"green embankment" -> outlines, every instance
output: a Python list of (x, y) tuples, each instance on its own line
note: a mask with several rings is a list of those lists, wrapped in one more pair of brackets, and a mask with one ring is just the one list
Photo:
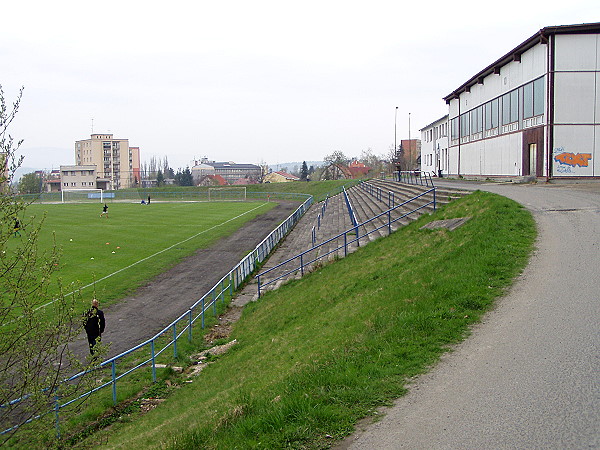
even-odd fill
[[(238, 341), (227, 354), (219, 357), (189, 384), (175, 376), (162, 391), (165, 401), (157, 408), (143, 415), (134, 410), (118, 419), (109, 427), (94, 434), (84, 445), (101, 445), (111, 448), (325, 448), (352, 432), (354, 424), (362, 417), (376, 414), (376, 410), (404, 393), (407, 380), (427, 370), (448, 348), (466, 337), (470, 328), (507, 288), (524, 267), (532, 250), (536, 233), (534, 221), (529, 212), (511, 200), (493, 194), (477, 192), (463, 198), (393, 234), (369, 245), (341, 260), (318, 269), (300, 280), (292, 282), (248, 305), (230, 337)], [(472, 218), (454, 232), (445, 229), (421, 230), (421, 226), (433, 220), (468, 216)]]

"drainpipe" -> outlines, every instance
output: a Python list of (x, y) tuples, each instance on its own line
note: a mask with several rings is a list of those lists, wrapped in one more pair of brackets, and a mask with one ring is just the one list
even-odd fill
[(458, 96), (458, 149), (457, 170), (457, 177), (460, 177), (460, 170), (461, 138), (461, 116), (460, 97), (460, 93)]
[(547, 85), (546, 120), (547, 131), (546, 135), (547, 155), (547, 166), (546, 171), (548, 182), (553, 176), (553, 159), (554, 137), (554, 82), (555, 60), (554, 52), (555, 44), (555, 36), (551, 34), (547, 40), (547, 66), (546, 81)]

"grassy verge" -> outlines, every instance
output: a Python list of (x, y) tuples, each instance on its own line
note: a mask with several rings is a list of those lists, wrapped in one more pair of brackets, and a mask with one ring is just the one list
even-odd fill
[[(525, 265), (531, 252), (536, 232), (532, 216), (513, 201), (493, 194), (477, 192), (385, 238), (377, 241), (344, 259), (320, 269), (265, 296), (246, 308), (232, 335), (239, 343), (191, 382), (172, 390), (160, 407), (144, 415), (130, 414), (89, 438), (84, 445), (101, 445), (111, 448), (326, 448), (351, 433), (356, 420), (376, 413), (376, 409), (404, 393), (406, 380), (427, 370), (452, 345), (468, 335), (469, 329), (504, 291)], [(430, 220), (471, 216), (465, 225), (451, 232), (445, 229), (420, 230)]]

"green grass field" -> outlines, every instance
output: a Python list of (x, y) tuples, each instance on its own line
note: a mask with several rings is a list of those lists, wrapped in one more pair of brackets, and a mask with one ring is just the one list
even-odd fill
[[(110, 217), (99, 217), (103, 207), (100, 203), (62, 204), (32, 204), (26, 209), (22, 222), (37, 222), (45, 217), (38, 243), (40, 251), (48, 250), (54, 245), (60, 248), (62, 254), (54, 276), (61, 279), (65, 294), (82, 287), (82, 308), (87, 306), (93, 295), (102, 300), (105, 306), (123, 297), (154, 276), (164, 271), (198, 249), (207, 247), (222, 237), (232, 233), (246, 222), (274, 207), (275, 203), (255, 202), (166, 203), (157, 202), (150, 205), (134, 203), (110, 203), (108, 212)], [(27, 239), (27, 226), (20, 237), (14, 237), (9, 240), (7, 251), (19, 244), (19, 239)], [(246, 255), (240, 253), (240, 260)], [(56, 280), (51, 284), (56, 288)]]

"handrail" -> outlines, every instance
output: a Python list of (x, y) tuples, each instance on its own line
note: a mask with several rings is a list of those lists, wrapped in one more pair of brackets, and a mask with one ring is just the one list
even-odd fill
[(393, 172), (393, 179), (398, 182), (409, 184), (435, 187), (432, 177), (430, 172), (424, 172), (417, 170), (412, 171), (399, 171)]
[[(358, 244), (360, 239), (385, 227), (387, 227), (390, 235), (391, 233), (391, 225), (396, 222), (428, 206), (433, 204), (435, 209), (436, 200), (435, 195), (435, 188), (430, 189), (383, 212), (343, 232), (268, 269), (255, 276), (258, 286), (258, 296), (261, 297), (261, 289), (299, 270), (303, 276), (305, 267), (343, 248), (346, 255), (347, 251), (349, 245), (355, 242)], [(434, 193), (431, 201), (412, 209), (393, 220), (391, 218), (391, 213), (430, 193)], [(279, 276), (266, 282), (261, 282), (261, 278), (269, 273), (290, 263), (295, 260), (299, 260), (299, 266), (294, 265), (292, 269), (286, 270)], [(323, 254), (318, 254), (318, 250), (339, 238), (343, 238), (344, 242), (343, 244)], [(387, 216), (387, 222), (384, 224), (370, 231), (366, 231), (365, 225), (375, 221), (383, 216)], [(318, 256), (305, 262), (305, 256), (314, 251), (317, 252)], [(362, 236), (358, 233), (361, 227), (364, 228), (365, 232)], [(355, 237), (349, 240), (348, 236), (353, 234), (355, 232)]]
[[(117, 404), (117, 381), (136, 370), (148, 364), (152, 364), (152, 381), (156, 382), (156, 365), (155, 358), (172, 346), (175, 358), (177, 355), (177, 341), (184, 333), (188, 332), (188, 340), (192, 340), (192, 326), (199, 319), (204, 330), (205, 320), (205, 313), (212, 307), (216, 317), (216, 306), (219, 299), (224, 303), (226, 291), (232, 294), (270, 253), (279, 242), (293, 227), (310, 207), (314, 200), (312, 196), (307, 194), (295, 194), (301, 195), (306, 199), (295, 211), (265, 238), (229, 272), (220, 279), (211, 289), (192, 305), (174, 321), (151, 338), (99, 364), (93, 368), (82, 371), (64, 380), (63, 383), (68, 383), (96, 370), (110, 366), (112, 375), (110, 380), (77, 397), (60, 404), (57, 392), (54, 407), (48, 411), (19, 424), (0, 432), (0, 436), (10, 432), (23, 425), (52, 412), (56, 414), (57, 433), (61, 434), (58, 427), (60, 409), (97, 391), (109, 386), (113, 388), (113, 403)], [(146, 346), (150, 346), (150, 357), (121, 374), (116, 375), (116, 363), (121, 359)], [(165, 343), (163, 347), (156, 352), (155, 347), (158, 339), (172, 332), (172, 339)], [(29, 394), (1, 405), (0, 408), (8, 407), (28, 398)], [(177, 326), (181, 321), (186, 325), (177, 332)]]

